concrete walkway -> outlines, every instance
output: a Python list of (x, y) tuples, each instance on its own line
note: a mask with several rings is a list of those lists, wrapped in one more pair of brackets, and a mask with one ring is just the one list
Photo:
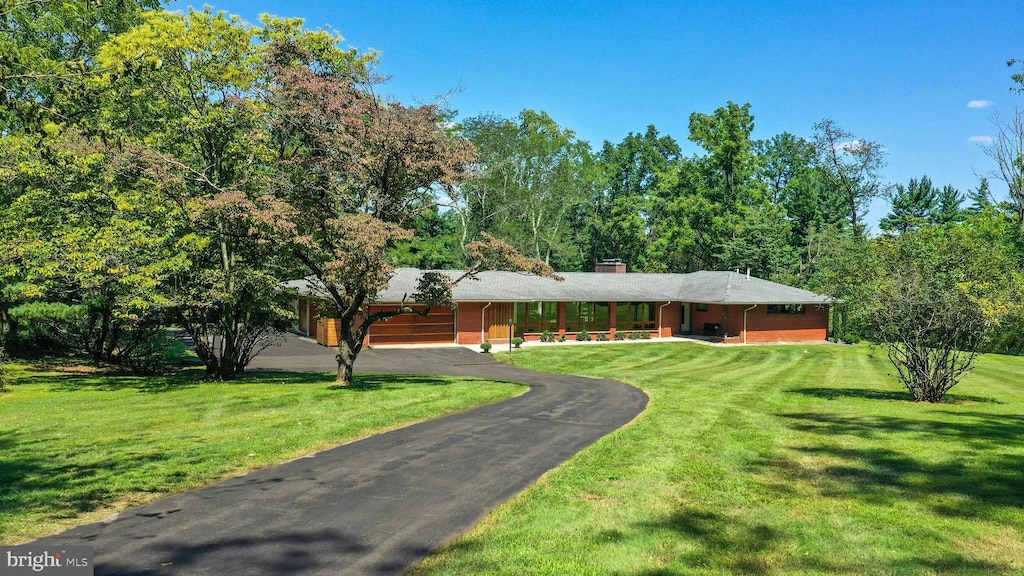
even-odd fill
[[(505, 401), (385, 433), (130, 510), (104, 522), (81, 526), (38, 541), (47, 544), (94, 546), (96, 575), (188, 574), (235, 575), (382, 575), (403, 573), (440, 546), (474, 526), (484, 514), (601, 437), (631, 421), (645, 408), (648, 399), (641, 390), (614, 381), (538, 373), (496, 363), (488, 356), (459, 347), (365, 350), (357, 359), (356, 372), (451, 374), (525, 383), (532, 387), (527, 393)], [(284, 346), (268, 350), (257, 359), (254, 367), (273, 370), (320, 371), (334, 369), (333, 350), (291, 337)]]

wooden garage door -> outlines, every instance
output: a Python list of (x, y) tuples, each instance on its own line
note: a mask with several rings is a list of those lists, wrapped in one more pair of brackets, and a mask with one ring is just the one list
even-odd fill
[[(455, 342), (455, 310), (448, 308), (435, 308), (431, 310), (430, 315), (426, 317), (415, 314), (403, 314), (393, 317), (386, 321), (376, 323), (370, 328), (369, 339), (369, 345), (390, 344), (445, 343)], [(395, 310), (397, 306), (373, 306), (370, 312), (375, 312), (379, 310)], [(413, 307), (422, 310), (422, 305)]]

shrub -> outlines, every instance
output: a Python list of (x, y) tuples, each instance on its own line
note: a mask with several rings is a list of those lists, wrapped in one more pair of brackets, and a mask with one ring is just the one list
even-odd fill
[(576, 339), (578, 341), (584, 342), (589, 341), (592, 339), (589, 333), (584, 329), (577, 334)]
[(639, 339), (641, 339), (648, 340), (652, 338), (651, 332), (646, 330), (642, 331), (641, 331), (639, 335)]
[(614, 337), (615, 340), (620, 341), (625, 340), (625, 334), (622, 332), (616, 332), (615, 336)]
[(541, 333), (540, 338), (540, 342), (546, 342), (550, 343), (555, 341), (555, 337), (550, 331), (546, 330)]
[(558, 342), (566, 342), (567, 340), (567, 338), (564, 334), (557, 339)]
[(492, 347), (492, 343), (488, 342), (484, 342), (480, 344), (480, 347), (483, 353), (489, 353)]
[(600, 341), (608, 341), (609, 339), (607, 334), (602, 332), (597, 334), (597, 340)]
[(513, 345), (516, 349), (520, 348), (524, 341), (524, 339), (520, 337), (516, 337), (512, 339), (512, 343)]

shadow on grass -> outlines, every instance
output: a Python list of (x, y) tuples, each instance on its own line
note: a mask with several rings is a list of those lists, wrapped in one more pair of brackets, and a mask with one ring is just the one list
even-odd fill
[[(663, 518), (637, 524), (633, 528), (639, 531), (644, 539), (666, 532), (676, 537), (681, 537), (696, 547), (693, 551), (684, 553), (675, 558), (674, 562), (687, 567), (699, 566), (707, 570), (720, 571), (736, 574), (766, 574), (774, 571), (768, 556), (786, 541), (785, 535), (776, 529), (764, 524), (750, 524), (741, 519), (703, 510), (692, 509), (677, 511)], [(669, 568), (659, 568), (637, 573), (649, 576), (665, 576), (682, 573)], [(598, 535), (599, 540), (610, 535), (603, 533)]]
[[(52, 372), (25, 372), (16, 384), (42, 383), (50, 384), (53, 390), (58, 392), (135, 390), (147, 393), (158, 393), (182, 390), (213, 383), (203, 379), (206, 370), (200, 368), (184, 369), (177, 374), (161, 376), (133, 376), (102, 374), (87, 374)], [(292, 385), (325, 384), (333, 391), (366, 392), (387, 389), (403, 389), (415, 386), (444, 386), (452, 384), (454, 378), (445, 376), (372, 374), (357, 374), (350, 386), (336, 386), (334, 373), (307, 373), (276, 371), (254, 371), (244, 373), (235, 380), (220, 382), (220, 384), (241, 384)]]
[[(855, 398), (872, 400), (899, 401), (913, 402), (913, 398), (908, 391), (891, 391), (855, 388), (790, 388), (785, 391), (830, 400), (845, 398)], [(995, 398), (956, 394), (946, 394), (943, 404), (981, 403), (1004, 404)]]
[(952, 441), (984, 451), (999, 447), (1017, 447), (1024, 436), (1024, 416), (1013, 414), (1001, 414), (971, 411), (938, 410), (929, 412), (918, 417), (906, 417), (882, 415), (846, 416), (818, 412), (784, 413), (779, 415), (789, 420), (788, 426), (795, 430), (831, 437), (837, 435), (851, 435), (868, 439), (890, 437), (895, 434), (910, 438), (947, 443)]
[[(970, 518), (996, 517), (1010, 510), (1017, 515), (1024, 507), (1024, 459), (1014, 452), (1024, 434), (1024, 416), (970, 412), (939, 411), (940, 420), (917, 419), (887, 416), (847, 417), (818, 413), (799, 413), (783, 414), (792, 429), (821, 436), (829, 441), (811, 442), (811, 446), (794, 449), (805, 456), (798, 460), (782, 458), (761, 462), (793, 481), (800, 481), (816, 487), (823, 496), (852, 499), (879, 505), (892, 505), (902, 501), (914, 501), (942, 516)], [(943, 453), (928, 452), (920, 456), (894, 449), (902, 439), (918, 441), (917, 450), (927, 450), (930, 443)], [(837, 445), (830, 440), (842, 435), (852, 435), (866, 440), (852, 447)]]
[(19, 383), (31, 383), (35, 381), (51, 384), (54, 391), (69, 392), (86, 390), (93, 391), (117, 391), (131, 389), (147, 393), (160, 393), (196, 387), (200, 382), (202, 371), (192, 370), (185, 370), (176, 374), (159, 376), (135, 376), (91, 374), (41, 373), (19, 379)]
[(237, 383), (263, 383), (271, 385), (321, 384), (328, 384), (330, 390), (342, 392), (367, 392), (387, 389), (392, 390), (404, 389), (416, 386), (445, 386), (450, 385), (456, 380), (466, 379), (447, 376), (393, 374), (379, 374), (371, 373), (355, 375), (353, 383), (347, 386), (335, 385), (335, 373), (301, 373), (270, 370), (248, 373)]
[[(820, 547), (802, 555), (798, 537), (787, 534), (785, 530), (765, 523), (751, 522), (741, 517), (699, 509), (682, 509), (662, 518), (633, 525), (629, 531), (641, 542), (667, 534), (674, 539), (686, 541), (682, 551), (663, 567), (628, 572), (632, 576), (673, 576), (693, 573), (697, 566), (701, 572), (757, 575), (813, 572), (830, 574), (901, 573), (932, 573), (987, 574), (1007, 571), (1008, 567), (966, 557), (956, 553), (923, 549), (917, 556), (894, 559), (892, 563), (879, 567), (877, 560), (861, 557), (836, 557)], [(619, 542), (629, 537), (615, 530), (596, 535), (599, 542)]]
[[(32, 510), (43, 518), (72, 518), (82, 513), (92, 511), (116, 498), (116, 494), (97, 478), (123, 476), (152, 462), (162, 460), (164, 456), (158, 453), (142, 453), (127, 457), (121, 453), (119, 457), (87, 463), (62, 458), (39, 455), (39, 451), (22, 443), (16, 434), (0, 433), (0, 492), (0, 518), (15, 519), (21, 517), (25, 510)], [(0, 522), (0, 542), (8, 542), (11, 538), (9, 532), (12, 527)]]

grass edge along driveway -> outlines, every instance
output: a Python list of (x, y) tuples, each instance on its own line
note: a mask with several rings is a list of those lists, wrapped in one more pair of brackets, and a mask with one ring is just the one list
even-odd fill
[(1024, 358), (985, 355), (943, 405), (914, 404), (888, 373), (892, 370), (883, 352), (863, 346), (775, 346), (726, 348), (672, 343), (637, 346), (557, 347), (516, 352), (516, 366), (625, 380), (643, 388), (652, 398), (648, 410), (634, 422), (593, 445), (490, 514), (476, 529), (449, 545), (413, 572), (419, 576), (446, 574), (1021, 574), (1024, 567), (1024, 390), (1019, 384)]
[(231, 383), (201, 382), (197, 370), (187, 370), (175, 376), (135, 377), (33, 371), (23, 366), (13, 365), (14, 389), (0, 397), (0, 544), (14, 544), (81, 523), (101, 519), (120, 510), (391, 429), (512, 397), (528, 390), (523, 386), (462, 377), (361, 374), (351, 388), (333, 388), (333, 374), (255, 373)]

